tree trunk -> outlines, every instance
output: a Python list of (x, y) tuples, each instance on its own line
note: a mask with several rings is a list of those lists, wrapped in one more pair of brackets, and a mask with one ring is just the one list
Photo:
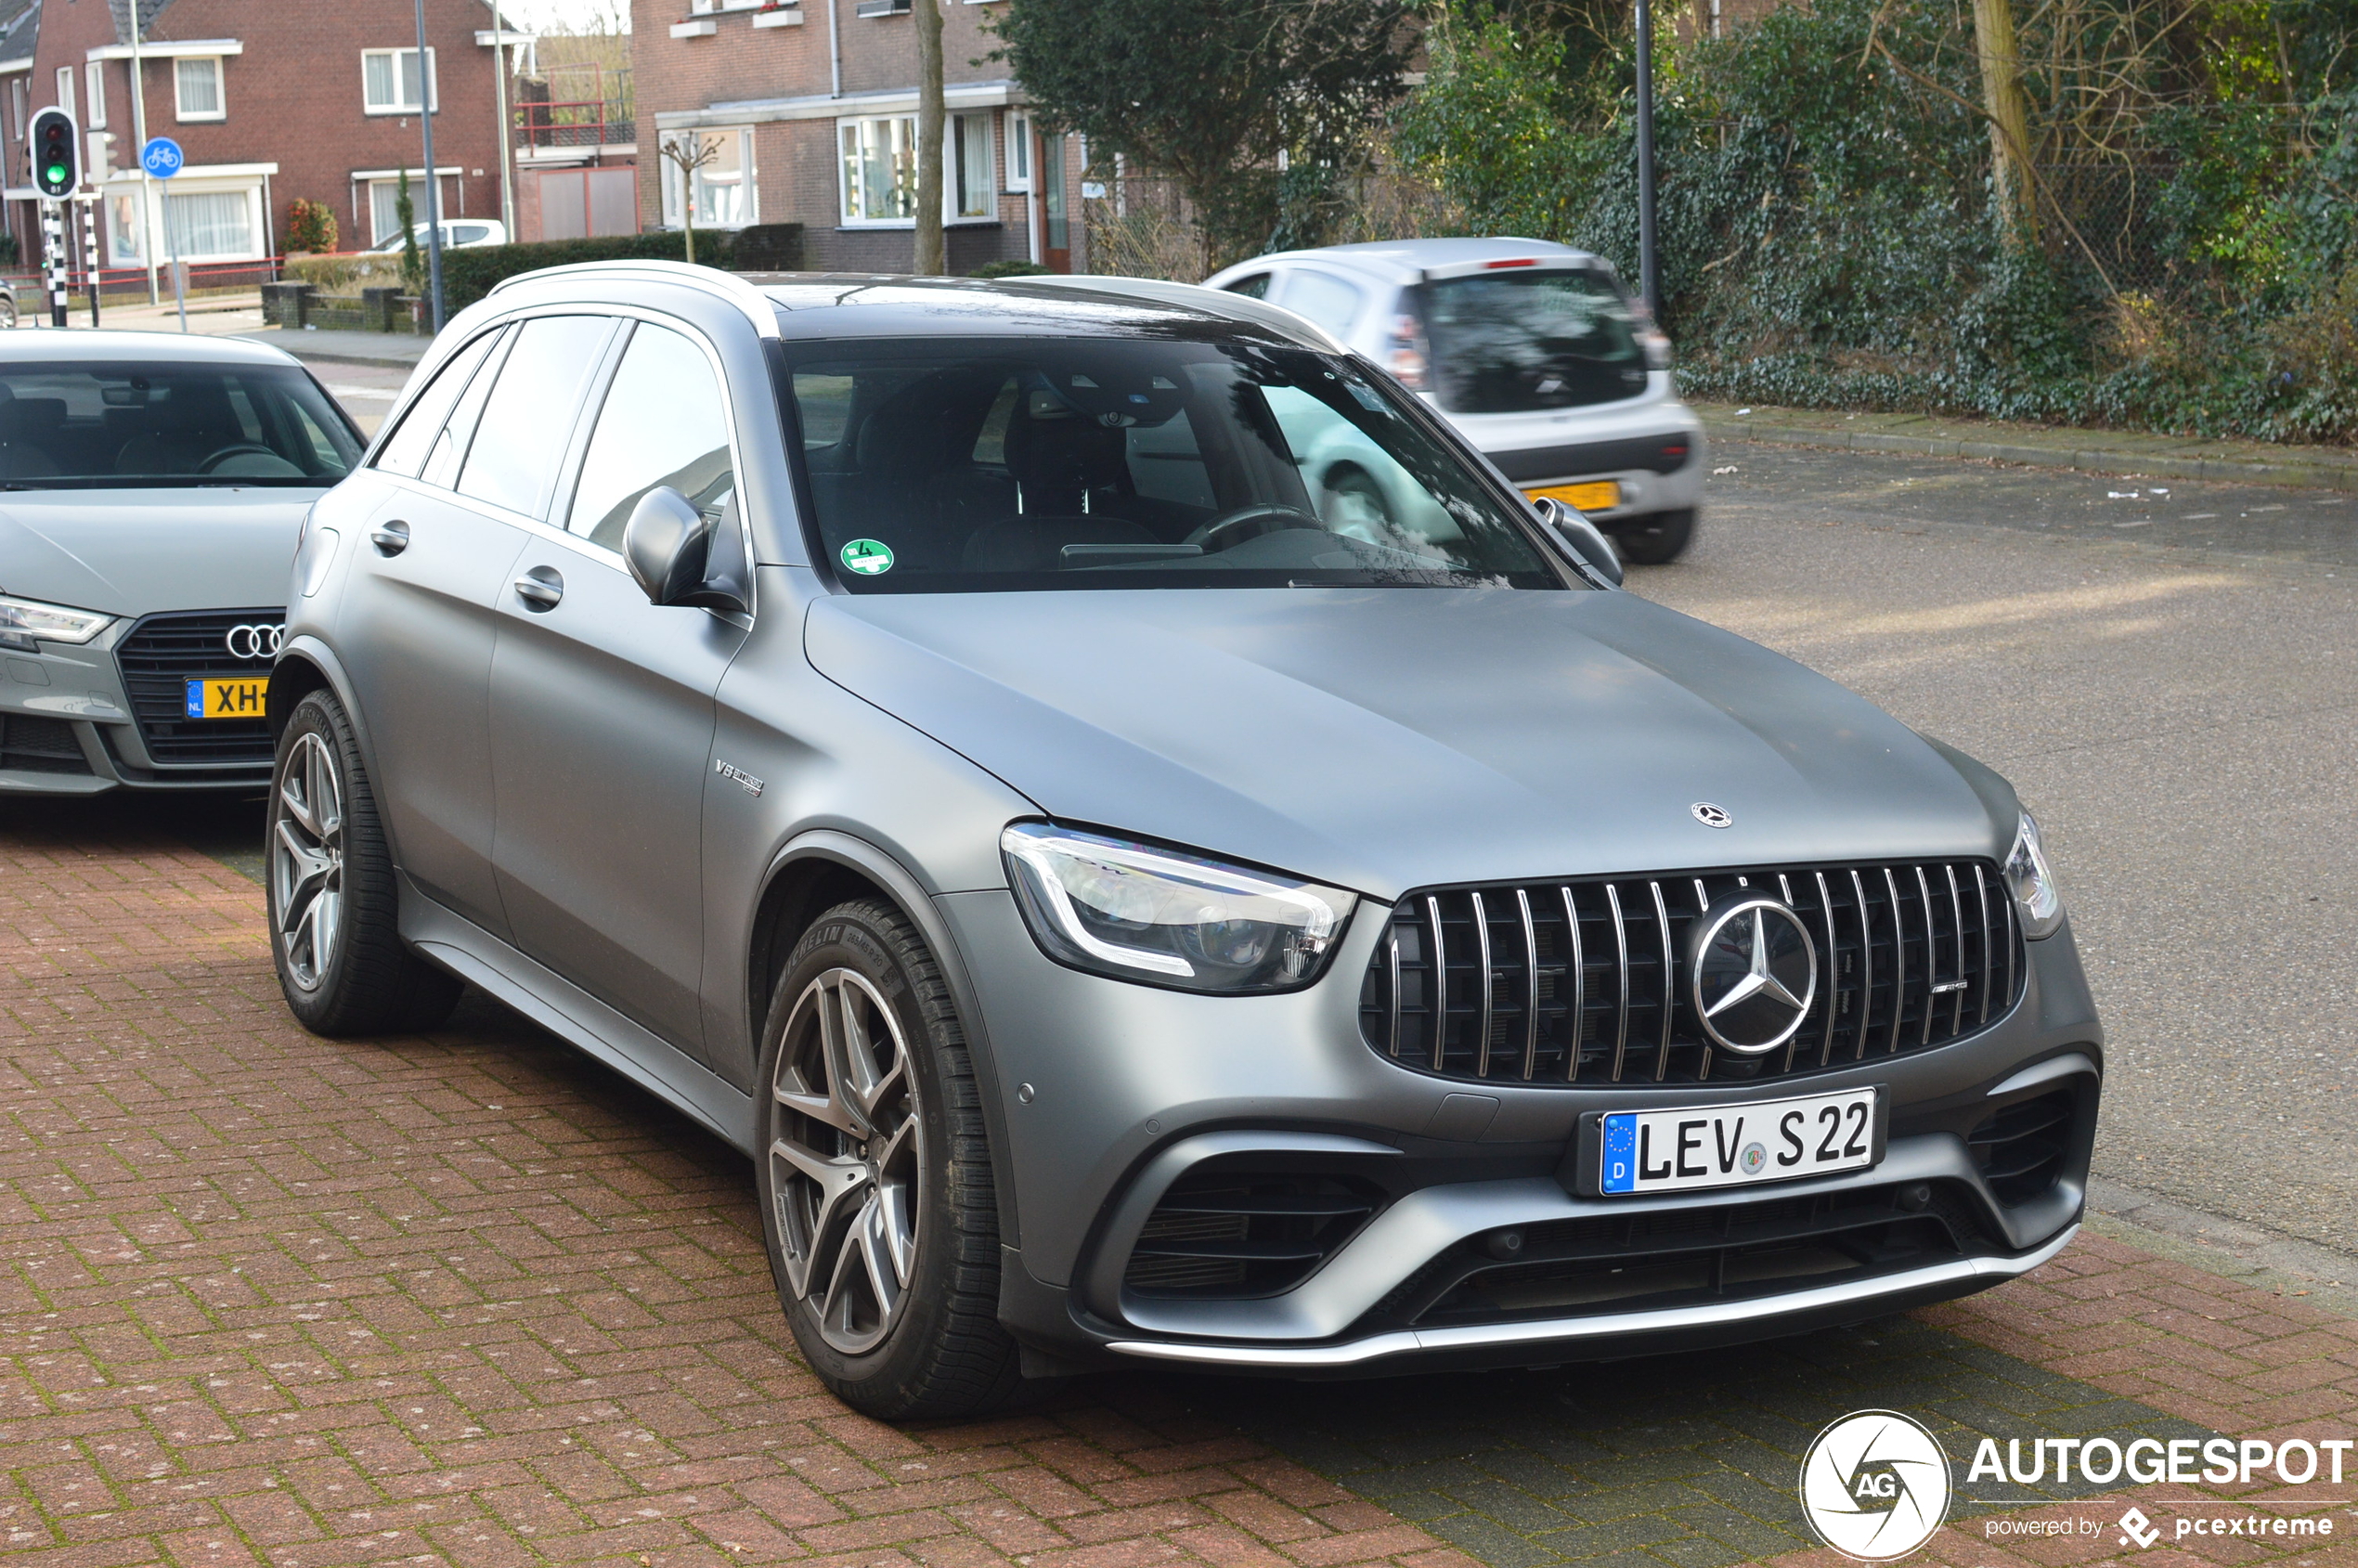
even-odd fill
[(1974, 0), (1974, 19), (1985, 107), (1990, 121), (1994, 180), (2001, 214), (2009, 238), (2034, 244), (2039, 237), (2038, 209), (2031, 174), (2026, 165), (2031, 148), (2011, 0)]
[(946, 116), (944, 93), (943, 19), (938, 0), (916, 0), (913, 7), (920, 64), (918, 130), (918, 159), (913, 271), (922, 277), (947, 273), (943, 228), (944, 137)]

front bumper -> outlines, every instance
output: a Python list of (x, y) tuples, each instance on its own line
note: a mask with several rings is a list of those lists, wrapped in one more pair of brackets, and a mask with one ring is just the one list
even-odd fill
[[(2066, 1241), (2080, 1214), (2102, 1076), (2101, 1033), (2068, 930), (2032, 944), (2022, 1000), (1989, 1029), (1944, 1047), (1748, 1085), (1535, 1088), (1439, 1080), (1382, 1060), (1359, 1037), (1357, 984), (1382, 921), (1354, 919), (1330, 976), (1305, 992), (1253, 1001), (1190, 996), (1081, 976), (1042, 957), (1004, 890), (941, 898), (974, 977), (1008, 1126), (1002, 1317), (1043, 1370), (1164, 1360), (1211, 1369), (1341, 1376), (1445, 1365), (1539, 1365), (1754, 1340), (1863, 1318), (1987, 1288), (2039, 1265)], [(1556, 1176), (1582, 1111), (1732, 1103), (1872, 1083), (1886, 1087), (1894, 1108), (1885, 1159), (1873, 1170), (1793, 1183), (1638, 1199), (1579, 1199)], [(1140, 1289), (1133, 1261), (1172, 1189), (1237, 1172), (1289, 1173), (1301, 1190), (1366, 1194), (1367, 1220), (1295, 1279), (1224, 1294)], [(2002, 1110), (2069, 1102), (2039, 1190), (1998, 1189), (1978, 1138)], [(1614, 1278), (1625, 1266), (1657, 1277), (1659, 1289)], [(1598, 1237), (1600, 1223), (1628, 1227), (1627, 1244)], [(1721, 1228), (1691, 1245), (1674, 1233)]]
[(115, 650), (135, 624), (120, 620), (87, 645), (37, 644), (34, 652), (9, 650), (0, 656), (0, 795), (88, 796), (123, 788), (150, 791), (259, 790), (267, 786), (272, 766), (268, 759), (225, 762), (160, 762), (151, 756), (133, 710)]

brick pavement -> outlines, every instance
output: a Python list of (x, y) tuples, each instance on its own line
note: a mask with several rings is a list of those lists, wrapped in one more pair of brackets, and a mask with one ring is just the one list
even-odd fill
[[(845, 1412), (797, 1362), (772, 1297), (743, 1160), (638, 1091), (486, 1003), (429, 1039), (325, 1043), (293, 1027), (272, 982), (254, 882), (172, 836), (226, 837), (218, 811), (106, 800), (71, 806), (0, 803), (0, 1536), (11, 1565), (797, 1562), (819, 1568), (1142, 1568), (1169, 1563), (1230, 1568), (1512, 1568), (1564, 1561), (1667, 1564), (1835, 1561), (1802, 1549), (1793, 1458), (1819, 1422), (1866, 1402), (1909, 1409), (1958, 1432), (2349, 1432), (2358, 1401), (2358, 1324), (2092, 1237), (2030, 1278), (1971, 1301), (1798, 1344), (1598, 1368), (1317, 1387), (1144, 1375), (1092, 1380), (1038, 1412), (963, 1426), (897, 1431)], [(1975, 1565), (2101, 1561), (2114, 1536), (1997, 1548), (1963, 1517), (1924, 1560)], [(2206, 1562), (2287, 1555), (2241, 1539), (2211, 1543)], [(2300, 1561), (2358, 1561), (2340, 1541)], [(2165, 1545), (2130, 1561), (2185, 1562)]]

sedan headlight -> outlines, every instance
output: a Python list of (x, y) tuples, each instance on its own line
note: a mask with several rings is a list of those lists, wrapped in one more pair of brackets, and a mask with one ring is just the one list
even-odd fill
[(31, 653), (36, 640), (67, 644), (86, 644), (115, 618), (106, 615), (17, 598), (0, 597), (0, 642)]
[(1209, 993), (1263, 993), (1297, 990), (1315, 981), (1327, 964), (1356, 900), (1354, 894), (1155, 848), (1035, 823), (1017, 823), (1004, 830), (1002, 844), (1020, 908), (1034, 937), (1051, 957), (1078, 968), (1125, 979)]
[(2063, 920), (2062, 903), (2035, 820), (2026, 810), (2020, 817), (2017, 835), (2004, 864), (2003, 873), (2015, 901), (2026, 938), (2035, 940), (2054, 934)]

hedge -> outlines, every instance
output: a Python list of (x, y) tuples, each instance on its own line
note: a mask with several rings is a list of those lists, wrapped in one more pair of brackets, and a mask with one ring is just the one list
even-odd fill
[[(685, 260), (684, 236), (677, 231), (655, 231), (638, 234), (448, 249), (442, 253), (446, 308), (452, 314), (484, 298), (495, 285), (508, 278), (548, 267), (595, 261), (646, 259)], [(728, 266), (731, 237), (726, 231), (696, 231), (696, 259), (701, 265)]]

